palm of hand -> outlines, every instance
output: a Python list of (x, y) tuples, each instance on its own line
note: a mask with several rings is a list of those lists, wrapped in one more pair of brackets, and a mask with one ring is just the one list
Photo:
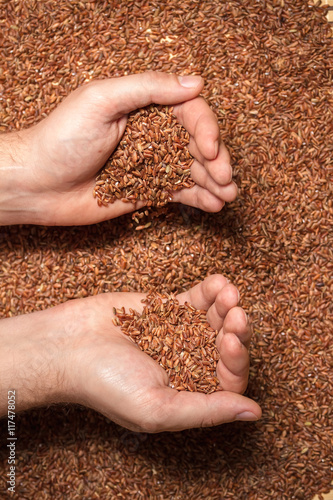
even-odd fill
[(119, 141), (124, 131), (126, 123), (126, 117), (117, 120), (102, 118), (103, 103), (99, 101), (99, 108), (93, 102), (93, 94), (87, 91), (88, 87), (84, 87), (71, 94), (45, 121), (37, 125), (40, 129), (40, 145), (45, 163), (43, 173), (46, 181), (54, 188), (70, 190), (88, 182), (92, 185), (97, 172), (105, 163)]

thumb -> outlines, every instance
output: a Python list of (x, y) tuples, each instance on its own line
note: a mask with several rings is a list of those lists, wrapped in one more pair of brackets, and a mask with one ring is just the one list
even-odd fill
[[(190, 428), (214, 426), (237, 420), (248, 421), (258, 420), (261, 416), (261, 410), (258, 404), (252, 400), (246, 397), (236, 393), (225, 391), (220, 391), (207, 395), (201, 393), (187, 392), (177, 392), (169, 388), (162, 389), (164, 402), (159, 408), (161, 412), (160, 416), (163, 421), (156, 422), (157, 426), (162, 430), (177, 431)], [(158, 398), (161, 402), (161, 393)], [(158, 414), (156, 419), (159, 420)]]
[(200, 76), (194, 75), (181, 76), (158, 72), (147, 72), (139, 74), (131, 75), (123, 77), (101, 80), (93, 82), (87, 86), (91, 89), (94, 102), (99, 102), (103, 105), (101, 111), (108, 120), (113, 119), (117, 119), (126, 114), (136, 109), (147, 106), (152, 103), (170, 105), (179, 103), (190, 100), (197, 96), (203, 88), (204, 82)]

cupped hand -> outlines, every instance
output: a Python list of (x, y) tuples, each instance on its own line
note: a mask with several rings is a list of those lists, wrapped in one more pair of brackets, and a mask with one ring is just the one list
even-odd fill
[(237, 188), (232, 179), (232, 171), (228, 152), (220, 140), (217, 119), (203, 98), (198, 97), (204, 85), (202, 78), (198, 76), (179, 77), (173, 74), (150, 72), (124, 77), (94, 81), (75, 90), (46, 118), (21, 134), (25, 147), (25, 159), (29, 173), (27, 187), (33, 196), (36, 207), (33, 211), (35, 220), (27, 222), (50, 225), (76, 225), (89, 224), (113, 218), (141, 207), (142, 201), (135, 204), (118, 201), (106, 207), (99, 207), (92, 194), (97, 174), (118, 144), (125, 130), (128, 113), (151, 103), (173, 105), (175, 115), (190, 134), (190, 150), (195, 159), (190, 173), (196, 184), (193, 188), (180, 190), (174, 194), (174, 200), (210, 212), (220, 211), (226, 201), (231, 201), (236, 197)]
[(221, 356), (217, 366), (217, 374), (223, 390), (209, 395), (183, 391), (179, 392), (169, 387), (167, 374), (155, 361), (142, 351), (112, 323), (113, 307), (122, 307), (140, 310), (143, 306), (141, 301), (144, 295), (135, 293), (110, 293), (71, 302), (66, 305), (67, 338), (71, 347), (62, 358), (62, 379), (66, 381), (68, 400), (82, 404), (95, 409), (117, 423), (131, 430), (149, 432), (176, 431), (188, 428), (216, 425), (237, 420), (257, 420), (261, 415), (260, 407), (252, 400), (240, 395), (246, 388), (248, 380), (249, 364), (248, 346), (251, 338), (250, 328), (244, 311), (237, 305), (239, 299), (238, 290), (221, 275), (212, 275), (191, 289), (177, 296), (180, 303), (188, 302), (197, 308), (207, 309), (207, 318), (211, 326), (219, 331), (216, 343)]

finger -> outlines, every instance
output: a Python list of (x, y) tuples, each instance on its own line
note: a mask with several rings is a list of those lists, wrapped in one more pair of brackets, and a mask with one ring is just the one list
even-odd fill
[(198, 185), (206, 189), (217, 197), (223, 200), (229, 202), (234, 200), (237, 196), (238, 189), (236, 184), (232, 181), (224, 185), (218, 184), (215, 180), (209, 173), (205, 167), (195, 160), (191, 167), (191, 176), (194, 182)]
[(217, 156), (214, 160), (205, 162), (204, 165), (207, 170), (213, 178), (218, 184), (224, 185), (230, 183), (232, 178), (232, 170), (230, 162), (230, 156), (228, 151), (225, 145), (221, 142), (219, 145), (219, 151)]
[(87, 91), (95, 101), (95, 103), (100, 103), (103, 110), (106, 115), (107, 120), (116, 119), (136, 109), (147, 106), (152, 103), (170, 105), (193, 99), (200, 93), (204, 85), (203, 80), (200, 76), (195, 75), (181, 76), (158, 72), (146, 72), (144, 73), (109, 79), (100, 80), (93, 82), (86, 87)]
[(199, 150), (194, 138), (191, 135), (188, 146), (188, 148), (190, 153), (199, 163), (203, 165), (206, 159), (205, 158), (201, 153)]
[(218, 293), (214, 302), (208, 310), (207, 313), (207, 319), (210, 325), (216, 330), (220, 330), (224, 323), (225, 318), (230, 310), (238, 305), (239, 299), (239, 293), (236, 287), (232, 284), (228, 283)]
[(230, 183), (232, 179), (232, 170), (230, 162), (230, 156), (227, 149), (221, 141), (219, 144), (219, 149), (217, 157), (213, 160), (208, 160), (201, 154), (193, 137), (191, 136), (188, 148), (191, 154), (205, 169), (209, 173), (216, 183), (223, 185)]
[(107, 205), (98, 206), (94, 199), (95, 203), (94, 210), (91, 211), (89, 215), (95, 221), (99, 219), (99, 221), (109, 220), (119, 216), (139, 210), (147, 205), (147, 201), (143, 200), (139, 200), (135, 202), (124, 202), (120, 200), (116, 200), (116, 201)]
[(223, 327), (223, 333), (234, 333), (247, 348), (249, 347), (251, 339), (252, 334), (252, 330), (249, 321), (245, 312), (241, 307), (232, 307), (227, 314), (224, 320)]
[(247, 387), (249, 370), (249, 356), (247, 348), (242, 343), (236, 335), (232, 333), (224, 333), (217, 342), (220, 354), (220, 359), (217, 366), (217, 374), (221, 387), (225, 390), (239, 393), (243, 393)]
[(195, 187), (190, 188), (186, 188), (176, 192), (172, 193), (174, 203), (175, 202), (179, 202), (185, 205), (191, 206), (195, 208), (198, 208), (206, 212), (214, 213), (218, 212), (222, 209), (225, 204), (225, 202), (211, 193), (207, 190), (197, 185), (193, 186)]
[[(125, 202), (118, 200), (113, 203), (106, 205), (99, 206), (96, 199), (92, 195), (93, 189), (96, 181), (92, 181), (81, 191), (74, 192), (71, 197), (71, 210), (69, 214), (66, 203), (63, 203), (62, 194), (59, 194), (58, 200), (54, 214), (53, 225), (84, 225), (92, 224), (115, 218), (125, 214), (139, 210), (146, 205), (147, 201)], [(55, 196), (55, 201), (58, 199)]]
[(154, 397), (155, 401), (158, 401), (158, 407), (151, 411), (152, 432), (169, 431), (177, 431), (190, 428), (213, 426), (236, 420), (245, 420), (249, 421), (258, 420), (261, 416), (261, 410), (258, 404), (252, 400), (238, 394), (225, 391), (221, 391), (208, 395), (183, 391), (178, 392), (170, 388), (158, 389)]
[(214, 302), (219, 292), (228, 284), (228, 280), (222, 275), (218, 274), (214, 274), (205, 278), (204, 280), (187, 291), (177, 295), (177, 298), (181, 304), (187, 302), (197, 309), (203, 309), (207, 310)]
[(198, 97), (192, 100), (188, 100), (174, 107), (174, 114), (180, 122), (194, 139), (199, 151), (206, 159), (211, 160), (215, 159), (217, 157), (219, 150), (219, 129), (217, 119), (215, 115), (205, 100), (200, 97)]

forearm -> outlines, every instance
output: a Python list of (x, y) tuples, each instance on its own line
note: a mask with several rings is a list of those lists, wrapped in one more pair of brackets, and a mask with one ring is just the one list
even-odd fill
[(0, 320), (0, 416), (7, 414), (8, 391), (15, 391), (15, 412), (34, 407), (66, 400), (66, 387), (64, 379), (63, 360), (62, 352), (64, 345), (64, 332), (61, 321), (54, 321), (49, 311), (45, 311), (26, 315)]

